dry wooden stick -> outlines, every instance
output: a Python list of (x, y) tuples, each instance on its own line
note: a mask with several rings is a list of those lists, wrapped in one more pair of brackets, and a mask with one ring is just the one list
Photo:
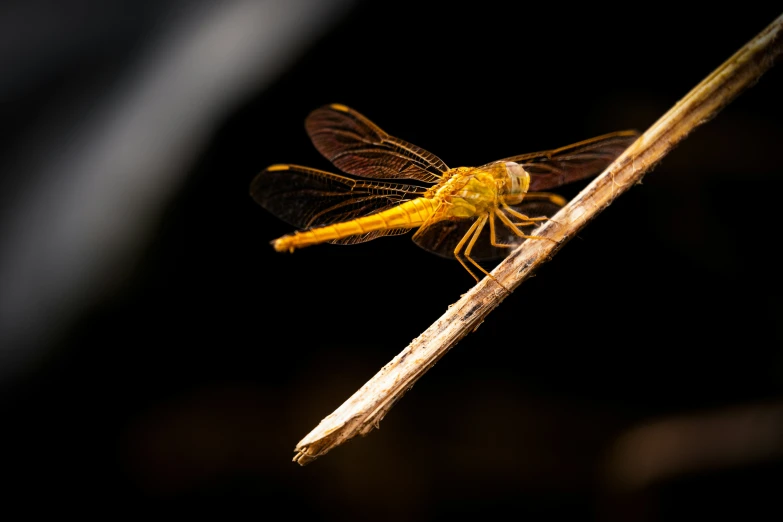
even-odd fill
[[(644, 174), (698, 126), (709, 120), (746, 88), (755, 83), (783, 50), (783, 15), (781, 15), (698, 85), (654, 124), (595, 180), (548, 222), (536, 231), (536, 235), (547, 237), (555, 241), (527, 240), (516, 249), (491, 273), (502, 285), (511, 290), (519, 286), (533, 271), (550, 258), (619, 195), (641, 180)], [(462, 338), (478, 327), (490, 311), (509, 294), (489, 278), (485, 278), (468, 292), (439, 319), (382, 369), (335, 411), (321, 421), (319, 425), (298, 443), (294, 461), (304, 465), (357, 435), (365, 435), (378, 425), (386, 414), (408, 389)]]

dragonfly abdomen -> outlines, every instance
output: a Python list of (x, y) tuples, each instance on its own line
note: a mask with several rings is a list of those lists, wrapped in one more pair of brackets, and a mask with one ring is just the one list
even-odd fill
[(370, 232), (414, 228), (420, 227), (437, 209), (438, 201), (427, 197), (421, 197), (380, 212), (343, 222), (314, 228), (281, 237), (272, 242), (275, 249), (280, 252), (287, 251), (291, 252), (295, 249), (352, 236), (361, 236)]

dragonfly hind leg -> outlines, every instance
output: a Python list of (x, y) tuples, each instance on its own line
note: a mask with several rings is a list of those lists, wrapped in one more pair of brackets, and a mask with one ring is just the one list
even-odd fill
[[(462, 255), (473, 265), (488, 277), (492, 279), (508, 293), (511, 293), (507, 288), (485, 269), (469, 256), (487, 221), (491, 214), (483, 214), (477, 219), (457, 245), (454, 251), (454, 256), (469, 273), (479, 282), (479, 279), (460, 257), (460, 252), (467, 241), (467, 246)], [(494, 223), (492, 221), (489, 226), (494, 233)]]
[[(475, 242), (475, 239), (472, 239), (477, 231), (480, 232), (486, 219), (486, 215), (485, 215), (475, 221), (463, 237), (456, 246), (453, 252), (455, 257), (477, 282), (479, 282), (479, 278), (475, 275), (465, 263), (460, 256), (460, 252), (469, 239)], [(483, 272), (483, 268), (479, 267), (482, 270)], [(474, 265), (475, 263), (471, 260)]]

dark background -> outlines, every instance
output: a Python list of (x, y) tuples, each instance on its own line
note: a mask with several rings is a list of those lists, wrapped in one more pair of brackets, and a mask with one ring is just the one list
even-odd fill
[[(318, 3), (318, 11), (299, 2), (254, 2), (105, 2), (98, 11), (81, 3), (11, 2), (1, 11), (4, 34), (2, 227), (0, 239), (2, 310), (4, 475), (17, 485), (8, 498), (29, 500), (28, 508), (56, 506), (64, 512), (90, 512), (108, 500), (122, 510), (162, 501), (184, 511), (215, 499), (228, 509), (251, 507), (254, 518), (306, 514), (317, 520), (429, 520), (461, 515), (571, 516), (581, 520), (665, 520), (722, 514), (781, 516), (779, 497), (783, 476), (783, 304), (777, 200), (783, 188), (783, 70), (778, 66), (692, 135), (540, 269), (424, 377), (367, 438), (354, 440), (303, 469), (290, 461), (296, 443), (465, 293), (474, 282), (457, 263), (428, 254), (402, 235), (350, 247), (320, 245), (288, 255), (275, 253), (268, 242), (293, 230), (255, 204), (247, 193), (252, 176), (271, 163), (291, 162), (329, 170), (304, 133), (303, 120), (314, 107), (335, 102), (351, 105), (391, 133), (435, 153), (452, 168), (554, 147), (627, 127), (645, 130), (695, 85), (779, 15), (773, 7), (742, 5), (718, 12), (683, 12), (672, 6), (613, 8), (487, 1), (441, 8), (413, 1)], [(226, 32), (199, 40), (193, 56), (230, 72), (160, 92), (160, 118), (144, 118), (141, 76), (176, 68), (180, 33), (196, 12), (205, 25), (220, 19)], [(142, 140), (103, 141), (130, 118)], [(104, 118), (99, 115), (127, 97), (142, 103)], [(98, 167), (95, 177), (75, 182), (82, 164)], [(65, 218), (97, 204), (98, 212), (71, 223)], [(232, 59), (249, 49), (264, 58), (235, 64)], [(81, 154), (103, 154), (100, 162), (67, 161)], [(144, 68), (160, 55), (172, 66)], [(219, 10), (238, 8), (238, 15), (219, 18)]]

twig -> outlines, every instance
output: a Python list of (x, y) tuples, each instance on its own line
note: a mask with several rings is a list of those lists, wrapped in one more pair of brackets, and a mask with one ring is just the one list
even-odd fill
[[(515, 289), (536, 269), (553, 255), (620, 194), (626, 191), (694, 129), (712, 118), (742, 91), (756, 82), (783, 50), (783, 14), (698, 85), (653, 125), (597, 178), (535, 234), (555, 241), (525, 241), (491, 272), (502, 285), (511, 290)], [(406, 391), (462, 338), (478, 327), (490, 311), (509, 294), (492, 280), (485, 278), (468, 292), (439, 319), (383, 368), (360, 389), (298, 443), (294, 461), (304, 465), (357, 435), (365, 435), (378, 425), (387, 413)]]

